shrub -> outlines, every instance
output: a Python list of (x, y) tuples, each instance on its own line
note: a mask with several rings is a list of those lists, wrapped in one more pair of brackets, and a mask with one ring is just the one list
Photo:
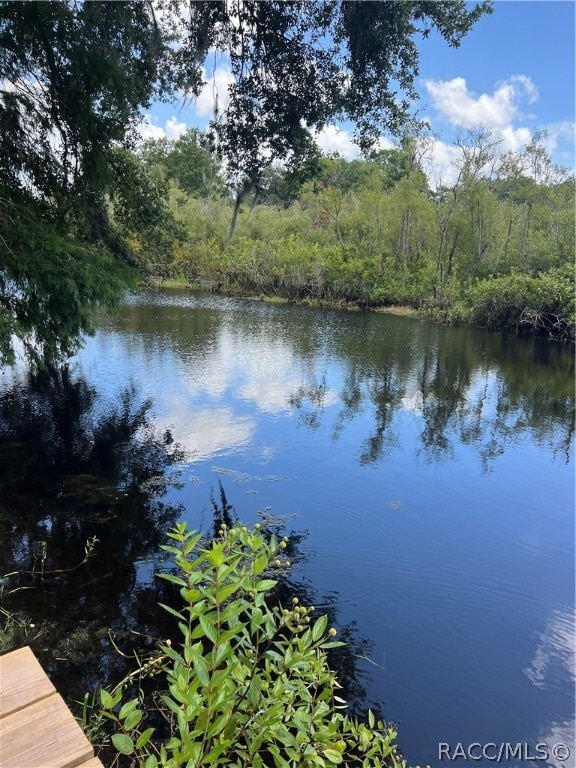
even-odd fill
[(145, 768), (165, 767), (226, 766), (249, 768), (308, 766), (405, 766), (394, 743), (397, 731), (377, 721), (369, 710), (367, 725), (345, 715), (345, 703), (338, 695), (339, 685), (328, 665), (327, 650), (343, 644), (333, 640), (337, 630), (328, 627), (327, 615), (313, 620), (314, 607), (299, 605), (296, 597), (288, 608), (269, 606), (277, 581), (266, 576), (270, 566), (280, 570), (290, 566), (284, 555), (285, 541), (272, 536), (267, 542), (257, 525), (253, 528), (223, 526), (211, 545), (201, 549), (201, 536), (180, 524), (167, 535), (175, 542), (163, 548), (174, 556), (178, 572), (161, 576), (178, 586), (184, 605), (179, 611), (163, 606), (178, 619), (183, 642), (179, 648), (164, 644), (161, 657), (148, 664), (165, 676), (166, 688), (160, 707), (169, 724), (169, 737), (161, 743), (154, 739), (154, 729), (145, 725), (150, 706), (141, 690), (137, 698), (123, 702), (123, 689), (100, 692), (101, 713), (113, 723), (112, 742), (117, 750)]
[(513, 328), (527, 331), (531, 333), (563, 339), (574, 339), (574, 275), (572, 265), (562, 268), (554, 268), (535, 277), (515, 272), (509, 275), (479, 281), (467, 292), (467, 300), (472, 306), (471, 317), (474, 322), (492, 329), (503, 328)]

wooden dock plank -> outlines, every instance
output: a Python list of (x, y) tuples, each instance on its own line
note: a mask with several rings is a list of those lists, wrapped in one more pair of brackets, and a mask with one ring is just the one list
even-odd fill
[(0, 768), (103, 768), (102, 762), (93, 755), (92, 746), (64, 702), (46, 675), (30, 648), (26, 647), (0, 657)]
[(32, 703), (46, 698), (57, 692), (29, 647), (25, 647), (4, 655), (0, 657), (0, 719), (24, 708)]
[(92, 746), (74, 719), (60, 695), (55, 693), (50, 696), (3, 718), (1, 723), (0, 764), (3, 768), (73, 768), (94, 757)]

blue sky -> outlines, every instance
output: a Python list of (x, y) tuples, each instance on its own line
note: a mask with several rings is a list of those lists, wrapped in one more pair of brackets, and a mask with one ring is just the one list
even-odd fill
[[(484, 126), (492, 130), (504, 149), (521, 150), (537, 127), (549, 131), (547, 146), (556, 162), (574, 169), (575, 91), (575, 3), (571, 0), (496, 0), (492, 16), (483, 16), (457, 49), (450, 49), (436, 33), (419, 42), (420, 57), (420, 75), (416, 84), (421, 97), (418, 107), (420, 116), (428, 119), (434, 138), (431, 158), (445, 176), (454, 157), (453, 141), (459, 131)], [(157, 104), (149, 111), (141, 132), (146, 136), (175, 138), (188, 127), (205, 127), (212, 109), (214, 86), (223, 94), (231, 77), (222, 63), (210, 75), (210, 81), (196, 103), (190, 106)], [(349, 126), (328, 127), (317, 139), (324, 151), (338, 151), (349, 158), (356, 155)]]

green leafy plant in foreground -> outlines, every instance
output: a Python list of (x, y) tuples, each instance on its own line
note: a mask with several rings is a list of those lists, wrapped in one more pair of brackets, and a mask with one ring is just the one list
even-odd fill
[(213, 766), (251, 768), (305, 766), (405, 766), (394, 743), (397, 731), (377, 721), (369, 710), (367, 725), (345, 715), (345, 701), (337, 695), (340, 686), (328, 665), (327, 650), (344, 644), (333, 640), (337, 630), (329, 628), (326, 614), (313, 620), (314, 607), (300, 605), (296, 597), (289, 608), (269, 607), (277, 581), (267, 577), (267, 569), (290, 567), (284, 553), (286, 541), (273, 536), (267, 541), (257, 524), (252, 530), (243, 526), (223, 527), (209, 547), (202, 548), (201, 535), (180, 524), (167, 535), (174, 541), (163, 548), (173, 555), (179, 573), (161, 576), (178, 586), (185, 606), (179, 611), (163, 606), (177, 618), (183, 639), (181, 647), (162, 646), (162, 655), (148, 664), (165, 676), (166, 691), (161, 697), (160, 710), (169, 723), (169, 738), (157, 742), (154, 729), (147, 725), (147, 714), (153, 709), (141, 689), (139, 697), (123, 702), (124, 688), (100, 692), (101, 711), (95, 716), (113, 721), (112, 742), (116, 750), (143, 768)]

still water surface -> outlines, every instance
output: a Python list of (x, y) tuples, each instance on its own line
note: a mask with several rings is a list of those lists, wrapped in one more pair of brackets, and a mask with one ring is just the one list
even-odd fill
[[(133, 382), (139, 397), (153, 399), (153, 429), (169, 433), (184, 452), (168, 471), (178, 477), (181, 485), (162, 487), (161, 499), (194, 527), (211, 525), (210, 489), (217, 495), (219, 481), (240, 519), (253, 523), (268, 514), (285, 517), (285, 529), (298, 541), (291, 576), (295, 590), (304, 589), (318, 607), (326, 606), (354, 644), (365, 700), (379, 704), (384, 717), (399, 724), (399, 741), (409, 763), (438, 765), (438, 743), (511, 743), (564, 742), (574, 749), (574, 520), (573, 475), (574, 377), (572, 348), (471, 329), (443, 328), (400, 317), (319, 310), (222, 297), (158, 291), (131, 298), (116, 317), (100, 317), (98, 331), (74, 361), (74, 372), (96, 389), (103, 404)], [(158, 543), (153, 536), (145, 549), (136, 548), (129, 577), (116, 588), (124, 594), (143, 584), (152, 602)]]

